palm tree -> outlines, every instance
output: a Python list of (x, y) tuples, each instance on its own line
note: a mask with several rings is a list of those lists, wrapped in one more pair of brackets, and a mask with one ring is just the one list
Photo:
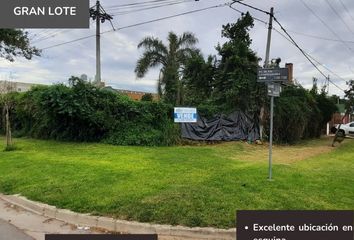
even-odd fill
[(181, 69), (186, 61), (196, 49), (194, 47), (198, 41), (194, 34), (189, 32), (186, 32), (179, 36), (172, 32), (169, 32), (167, 40), (168, 40), (168, 47), (162, 41), (157, 38), (151, 37), (146, 37), (139, 43), (138, 48), (144, 48), (144, 51), (142, 55), (138, 60), (135, 72), (138, 78), (143, 78), (150, 68), (161, 67), (158, 83), (158, 91), (160, 96), (165, 102), (178, 105), (182, 103), (180, 75)]

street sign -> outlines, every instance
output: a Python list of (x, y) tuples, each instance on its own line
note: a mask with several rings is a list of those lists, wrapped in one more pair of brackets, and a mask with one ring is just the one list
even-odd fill
[(281, 88), (281, 84), (277, 83), (269, 83), (267, 84), (268, 88), (268, 96), (278, 97), (280, 96)]
[(196, 123), (197, 121), (197, 109), (195, 108), (177, 107), (175, 107), (174, 110), (174, 122), (177, 123)]
[(259, 68), (258, 71), (257, 78), (257, 82), (287, 82), (288, 80), (288, 68)]

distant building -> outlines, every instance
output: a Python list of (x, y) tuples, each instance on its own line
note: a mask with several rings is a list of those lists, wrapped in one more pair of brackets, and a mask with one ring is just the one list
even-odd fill
[(26, 83), (20, 82), (8, 81), (0, 80), (0, 88), (3, 89), (5, 88), (5, 83), (10, 89), (11, 87), (11, 91), (18, 92), (24, 92), (28, 91), (34, 86), (42, 85), (43, 84)]
[(142, 97), (146, 94), (150, 94), (152, 95), (154, 100), (158, 99), (158, 95), (154, 93), (145, 92), (139, 91), (129, 90), (119, 89), (115, 89), (110, 86), (106, 87), (104, 89), (120, 93), (126, 95), (132, 99), (135, 100), (140, 101)]
[[(6, 88), (11, 88), (11, 91), (18, 92), (24, 92), (29, 91), (32, 87), (40, 85), (44, 85), (42, 84), (28, 83), (18, 82), (8, 81), (4, 81), (0, 80), (0, 89), (5, 89), (5, 83), (8, 87)], [(142, 97), (146, 94), (150, 94), (152, 95), (154, 100), (158, 99), (158, 95), (153, 93), (139, 91), (129, 90), (119, 89), (115, 89), (109, 86), (108, 87), (104, 87), (104, 89), (105, 89), (116, 92), (126, 95), (131, 98), (131, 99), (140, 101)]]

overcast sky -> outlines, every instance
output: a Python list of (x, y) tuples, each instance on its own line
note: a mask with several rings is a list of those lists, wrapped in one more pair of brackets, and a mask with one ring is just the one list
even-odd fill
[[(301, 47), (320, 63), (329, 69), (319, 66), (325, 75), (330, 75), (330, 79), (341, 88), (346, 89), (345, 80), (354, 79), (354, 0), (348, 0), (243, 0), (248, 4), (268, 11), (274, 6), (275, 16)], [(142, 52), (136, 48), (140, 40), (147, 35), (157, 37), (165, 41), (169, 30), (180, 34), (186, 31), (194, 32), (199, 40), (197, 47), (201, 49), (204, 55), (216, 54), (215, 46), (226, 40), (221, 38), (222, 25), (227, 23), (234, 22), (240, 17), (240, 13), (224, 6), (161, 21), (102, 34), (102, 78), (106, 84), (116, 88), (145, 91), (156, 92), (156, 80), (158, 76), (158, 69), (150, 71), (144, 79), (136, 79), (134, 72), (136, 62)], [(48, 84), (64, 82), (72, 75), (86, 74), (93, 79), (95, 74), (95, 37), (90, 38), (44, 50), (41, 57), (36, 57), (30, 61), (18, 59), (13, 63), (0, 59), (0, 78), (15, 81)], [(168, 6), (140, 11), (143, 5), (138, 8), (126, 7), (119, 7), (118, 5), (147, 2), (152, 0), (136, 0), (132, 1), (124, 0), (102, 0), (101, 3), (108, 13), (115, 15), (113, 24), (118, 28), (167, 16), (226, 3), (231, 1), (219, 0), (201, 0), (197, 2), (190, 0), (166, 0), (167, 3), (179, 3)], [(320, 86), (324, 83), (324, 78), (299, 51), (278, 33), (273, 31), (270, 57), (275, 58), (280, 57), (283, 64), (290, 62), (294, 64), (294, 76), (303, 86), (308, 88), (312, 86), (312, 77), (316, 77)], [(33, 45), (41, 49), (87, 36), (95, 34), (95, 25), (91, 24), (90, 29), (44, 29), (30, 30)], [(264, 60), (267, 34), (267, 27), (263, 22), (255, 21), (255, 25), (251, 32), (251, 36), (253, 40), (252, 49)], [(249, 11), (255, 17), (268, 22), (268, 16), (262, 13), (238, 4), (232, 6), (241, 11)], [(338, 94), (343, 95), (339, 89), (330, 84), (330, 94)], [(113, 29), (107, 21), (102, 27), (102, 31)], [(91, 0), (91, 7), (96, 2)], [(279, 26), (273, 25), (280, 30)]]

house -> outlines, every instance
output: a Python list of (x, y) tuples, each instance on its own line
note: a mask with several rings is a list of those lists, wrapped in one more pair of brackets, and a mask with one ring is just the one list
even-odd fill
[(337, 112), (333, 114), (331, 121), (327, 124), (327, 135), (329, 134), (330, 130), (338, 124), (346, 124), (350, 122), (354, 121), (354, 112), (348, 115), (344, 114), (346, 113), (345, 104), (336, 104), (338, 111)]
[(158, 99), (158, 95), (154, 93), (145, 92), (139, 91), (129, 90), (119, 89), (115, 89), (110, 86), (106, 87), (104, 89), (117, 92), (127, 96), (134, 100), (140, 101), (144, 95), (149, 94), (151, 94), (152, 95), (154, 100)]
[[(8, 88), (15, 92), (24, 92), (28, 91), (34, 86), (42, 85), (44, 84), (26, 83), (20, 82), (6, 81), (0, 80), (0, 89), (4, 89)], [(108, 86), (103, 88), (111, 91), (118, 92), (127, 96), (134, 100), (141, 100), (142, 97), (146, 94), (152, 94), (153, 98), (154, 99), (158, 99), (158, 98), (157, 94), (146, 92), (130, 90), (120, 89), (115, 89), (110, 86)]]

